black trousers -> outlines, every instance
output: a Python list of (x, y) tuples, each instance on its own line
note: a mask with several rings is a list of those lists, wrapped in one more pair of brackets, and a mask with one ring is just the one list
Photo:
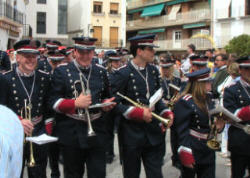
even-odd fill
[(87, 177), (90, 178), (105, 178), (106, 172), (105, 150), (105, 148), (103, 147), (98, 147), (96, 148), (94, 147), (86, 149), (77, 148), (69, 146), (61, 146), (61, 149), (64, 161), (64, 177), (67, 178), (82, 178), (84, 174), (85, 170), (85, 166), (86, 164), (87, 172)]
[(57, 142), (53, 142), (49, 144), (49, 162), (51, 170), (51, 176), (52, 178), (56, 177), (60, 177), (59, 164), (59, 157), (60, 151), (59, 144)]
[[(31, 178), (46, 178), (46, 171), (47, 161), (48, 149), (48, 145), (46, 144), (42, 145), (38, 145), (33, 143), (32, 145), (33, 147), (33, 153), (35, 161), (35, 166), (33, 167), (27, 167), (28, 173), (28, 177)], [(21, 177), (22, 178), (23, 176), (24, 167), (27, 165), (30, 160), (30, 142), (26, 142), (28, 143), (25, 143), (23, 153), (23, 166), (22, 170)]]
[(182, 171), (182, 178), (195, 178), (196, 174), (197, 176), (197, 178), (215, 178), (215, 163), (211, 164), (201, 165), (195, 165), (195, 168), (193, 169), (188, 168), (183, 166)]
[(162, 168), (163, 155), (165, 155), (161, 152), (163, 151), (164, 143), (161, 144), (156, 146), (152, 146), (148, 144), (144, 146), (138, 147), (140, 146), (123, 146), (123, 160), (124, 178), (139, 178), (140, 173), (141, 169), (141, 161), (143, 161), (144, 169), (145, 167), (146, 177), (149, 178), (163, 178), (162, 171), (161, 166)]
[(232, 151), (231, 154), (231, 164), (232, 162), (231, 170), (232, 178), (243, 178), (248, 169), (249, 169), (250, 165), (250, 156), (242, 155), (241, 155), (237, 153)]

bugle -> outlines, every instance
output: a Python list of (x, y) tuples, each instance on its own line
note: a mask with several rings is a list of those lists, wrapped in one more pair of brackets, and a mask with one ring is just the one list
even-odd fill
[[(138, 103), (134, 101), (128, 97), (121, 94), (122, 93), (117, 92), (117, 95), (124, 99), (130, 103), (137, 107), (140, 107), (141, 108), (146, 106), (142, 106), (144, 105)], [(166, 125), (168, 125), (170, 120), (162, 117), (153, 112), (152, 111), (152, 116), (156, 119), (160, 121)]]

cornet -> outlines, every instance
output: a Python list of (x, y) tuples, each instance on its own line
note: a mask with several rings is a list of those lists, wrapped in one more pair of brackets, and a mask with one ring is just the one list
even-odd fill
[[(32, 121), (31, 116), (31, 111), (32, 107), (30, 103), (27, 106), (27, 101), (25, 98), (24, 102), (24, 106), (21, 110), (21, 117), (30, 121)], [(28, 163), (28, 167), (34, 167), (35, 165), (35, 161), (33, 151), (33, 145), (31, 141), (30, 143), (30, 158)], [(29, 135), (32, 136), (32, 135), (33, 134)]]
[(215, 124), (212, 124), (211, 126), (211, 130), (208, 136), (207, 141), (207, 145), (210, 149), (215, 150), (220, 150), (221, 146), (220, 142), (217, 140), (218, 131)]
[[(96, 136), (95, 131), (93, 129), (91, 122), (91, 120), (88, 108), (85, 108), (85, 113), (87, 117), (87, 121), (88, 131), (87, 133), (88, 137)], [(81, 85), (82, 93), (88, 95), (86, 94), (90, 94), (90, 91), (87, 90), (86, 92), (85, 89), (81, 74), (79, 74), (80, 76), (80, 80), (76, 80), (74, 83), (74, 90), (75, 100), (79, 95), (79, 94), (76, 88), (76, 86), (79, 82)], [(78, 112), (78, 117), (81, 117), (79, 118), (83, 117), (83, 109), (80, 109), (79, 107)]]
[[(132, 104), (137, 107), (145, 107), (143, 105), (138, 103), (134, 101), (128, 97), (121, 94), (122, 93), (117, 92), (117, 95), (126, 100)], [(166, 125), (168, 125), (170, 120), (168, 119), (166, 119), (158, 115), (153, 112), (152, 111), (152, 116)]]

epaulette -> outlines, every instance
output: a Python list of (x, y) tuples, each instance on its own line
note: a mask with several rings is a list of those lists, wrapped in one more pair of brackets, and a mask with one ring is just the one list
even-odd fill
[(192, 97), (192, 95), (191, 94), (187, 94), (183, 96), (182, 99), (187, 101), (191, 99)]
[(128, 65), (126, 64), (116, 69), (117, 71), (121, 69), (126, 67)]
[(40, 69), (38, 71), (41, 73), (48, 75), (51, 73), (47, 72), (46, 72)]
[(69, 64), (67, 63), (61, 63), (63, 64), (59, 64), (57, 67), (63, 66), (67, 66)]
[(237, 84), (236, 83), (235, 81), (231, 83), (227, 86), (224, 88), (228, 88)]
[(99, 64), (95, 64), (95, 65), (104, 69), (105, 69), (105, 67)]
[(8, 70), (10, 71), (6, 71), (2, 73), (4, 75), (12, 71), (12, 69)]

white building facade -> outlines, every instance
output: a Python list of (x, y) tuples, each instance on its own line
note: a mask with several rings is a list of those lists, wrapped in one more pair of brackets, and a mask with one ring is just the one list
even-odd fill
[(215, 40), (216, 46), (216, 47), (221, 48), (225, 47), (228, 43), (233, 37), (238, 36), (242, 34), (246, 34), (250, 35), (250, 0), (224, 0), (216, 1), (218, 0), (213, 0), (213, 32), (213, 39)]
[(0, 37), (1, 35), (0, 42), (0, 50), (4, 50), (8, 49), (13, 48), (13, 44), (21, 38), (22, 34), (22, 28), (24, 23), (25, 25), (25, 1), (23, 0), (0, 0)]
[(126, 0), (68, 0), (68, 26), (69, 44), (73, 44), (72, 37), (79, 36), (88, 36), (98, 38), (97, 45), (98, 48), (104, 48), (125, 47), (126, 43)]
[[(27, 6), (26, 9), (26, 16), (27, 16), (26, 20), (26, 24), (31, 27), (30, 30), (32, 29), (32, 38), (40, 40), (41, 42), (45, 42), (45, 40), (50, 39), (57, 40), (61, 42), (62, 44), (67, 45), (68, 40), (67, 29), (67, 24), (68, 22), (67, 17), (68, 11), (67, 4), (67, 0), (31, 0)], [(28, 35), (27, 34), (23, 36), (25, 37), (24, 38)], [(27, 33), (31, 33), (30, 31)]]

